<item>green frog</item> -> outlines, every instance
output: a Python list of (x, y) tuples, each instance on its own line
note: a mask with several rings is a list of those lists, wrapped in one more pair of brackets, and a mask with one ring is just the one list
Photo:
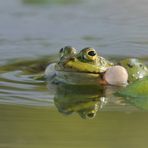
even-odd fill
[(147, 66), (138, 59), (134, 58), (126, 58), (128, 59), (124, 59), (119, 62), (119, 65), (123, 66), (127, 71), (128, 73), (128, 81), (131, 82), (136, 81), (134, 80), (140, 79), (146, 76), (148, 76), (148, 70)]
[[(119, 60), (119, 65), (123, 66), (122, 67), (118, 67), (104, 58), (99, 55), (98, 54), (93, 48), (89, 47), (87, 47), (78, 52), (74, 47), (68, 46), (63, 47), (59, 52), (59, 60), (55, 63), (51, 64), (46, 68), (45, 73), (45, 77), (50, 79), (52, 80), (56, 80), (56, 82), (63, 82), (69, 84), (73, 84), (80, 85), (84, 84), (85, 85), (98, 84), (96, 85), (104, 84), (119, 85), (118, 83), (119, 79), (121, 82), (126, 80), (126, 82), (132, 82), (136, 80), (144, 77), (148, 75), (148, 70), (147, 66), (138, 59), (132, 58), (127, 58), (120, 61)], [(127, 81), (126, 79), (125, 77), (127, 77)], [(127, 84), (129, 83), (125, 83), (123, 84)], [(121, 68), (124, 67), (125, 69)], [(124, 78), (125, 80), (122, 79)]]
[(56, 69), (60, 71), (73, 71), (77, 72), (94, 73), (100, 73), (105, 72), (107, 68), (113, 65), (112, 63), (100, 56), (98, 56), (97, 51), (96, 53), (95, 49), (88, 47), (83, 49), (78, 53), (76, 53), (76, 49), (72, 47), (68, 46), (65, 47), (61, 49), (63, 50), (60, 50), (60, 59), (58, 63), (56, 65)]
[[(101, 74), (105, 72), (107, 68), (111, 67), (113, 64), (104, 58), (98, 55), (95, 49), (88, 47), (83, 49), (79, 52), (74, 48), (70, 46), (65, 46), (67, 47), (62, 48), (59, 53), (60, 54), (60, 58), (58, 62), (48, 66), (45, 72), (46, 77), (51, 77), (51, 75), (55, 74), (55, 78), (59, 81), (70, 84), (99, 84), (98, 82), (101, 76)], [(53, 73), (50, 72), (52, 71)]]

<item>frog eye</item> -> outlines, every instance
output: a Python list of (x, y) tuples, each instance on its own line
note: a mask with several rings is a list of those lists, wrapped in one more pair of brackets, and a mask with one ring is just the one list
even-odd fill
[(92, 48), (85, 48), (83, 51), (83, 59), (90, 61), (95, 61), (97, 57), (97, 55), (96, 51)]
[(95, 50), (91, 50), (87, 52), (86, 56), (87, 60), (93, 61), (96, 60), (97, 56), (97, 54)]
[(60, 53), (60, 57), (66, 56), (75, 55), (76, 53), (76, 49), (70, 46), (66, 46), (62, 48), (61, 48), (59, 52)]
[(94, 51), (89, 51), (88, 54), (90, 56), (95, 56), (96, 54), (96, 52)]

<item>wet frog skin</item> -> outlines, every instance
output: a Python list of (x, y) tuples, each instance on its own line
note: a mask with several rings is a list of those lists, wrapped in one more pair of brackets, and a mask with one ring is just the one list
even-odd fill
[(56, 66), (57, 71), (58, 70), (69, 71), (81, 72), (92, 73), (100, 73), (105, 72), (107, 68), (113, 65), (112, 63), (100, 56), (99, 57), (97, 53), (94, 48), (88, 47), (83, 49), (78, 53), (76, 53), (76, 51), (73, 47), (67, 46), (63, 48), (60, 50), (60, 54), (61, 56), (59, 61)]
[(45, 73), (45, 77), (53, 79), (53, 75), (57, 80), (57, 81), (70, 84), (75, 84), (79, 85), (85, 84), (89, 85), (92, 84), (99, 85), (99, 81), (103, 73), (105, 72), (107, 68), (113, 65), (113, 64), (99, 55), (97, 53), (94, 48), (89, 47), (85, 48), (78, 52), (74, 47), (68, 46), (66, 46), (60, 50), (59, 53), (59, 58), (58, 62), (51, 64), (46, 68)]
[(126, 58), (128, 59), (124, 59), (119, 62), (119, 65), (123, 66), (127, 71), (128, 73), (128, 81), (131, 82), (136, 81), (134, 80), (140, 79), (146, 76), (148, 76), (148, 70), (147, 66), (138, 59), (134, 58)]

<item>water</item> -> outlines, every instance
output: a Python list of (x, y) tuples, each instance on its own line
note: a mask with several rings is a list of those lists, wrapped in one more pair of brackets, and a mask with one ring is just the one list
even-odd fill
[[(94, 88), (90, 89), (86, 88), (72, 88), (68, 91), (67, 86), (55, 86), (47, 84), (44, 80), (35, 80), (34, 76), (44, 70), (47, 64), (56, 60), (57, 58), (56, 54), (60, 48), (66, 45), (71, 45), (79, 49), (89, 46), (94, 47), (101, 55), (111, 59), (129, 56), (143, 58), (147, 65), (148, 55), (148, 32), (147, 28), (148, 24), (147, 11), (148, 2), (145, 0), (118, 0), (100, 1), (94, 0), (89, 1), (85, 0), (70, 1), (64, 0), (10, 0), (0, 1), (0, 94), (0, 147), (16, 148), (17, 147), (34, 147), (38, 148), (42, 147), (63, 148), (83, 147), (87, 148), (94, 147), (112, 148), (125, 147), (129, 148), (136, 147), (146, 148), (148, 144), (147, 140), (148, 132), (148, 128), (147, 111), (128, 102), (124, 98), (116, 97), (110, 93), (120, 88), (107, 88), (105, 92), (100, 92), (100, 88)], [(85, 117), (92, 111), (96, 114), (92, 121)], [(103, 95), (108, 96), (106, 100)]]

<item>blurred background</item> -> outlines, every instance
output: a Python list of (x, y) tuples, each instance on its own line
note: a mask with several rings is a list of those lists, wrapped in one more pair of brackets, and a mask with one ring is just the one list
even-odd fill
[[(83, 114), (80, 113), (86, 110), (81, 108), (91, 109), (99, 106), (100, 95), (98, 90), (86, 88), (94, 91), (90, 92), (84, 89), (83, 94), (74, 92), (71, 94), (65, 94), (66, 89), (58, 94), (53, 86), (47, 87), (45, 81), (42, 81), (33, 79), (33, 74), (39, 73), (37, 66), (42, 66), (48, 60), (52, 61), (52, 57), (64, 46), (69, 45), (73, 46), (79, 50), (88, 46), (94, 47), (102, 56), (106, 57), (118, 58), (126, 56), (143, 58), (147, 63), (148, 55), (148, 0), (4, 0), (0, 2), (0, 148), (77, 148), (99, 148), (147, 148), (148, 142), (147, 138), (148, 136), (148, 112), (142, 110), (147, 103), (147, 99), (143, 100), (140, 105), (136, 102), (132, 104), (122, 99), (121, 100), (112, 95), (110, 89), (108, 92), (112, 101), (100, 105), (102, 110), (96, 110), (97, 114), (93, 120), (84, 120)], [(79, 115), (75, 113), (69, 116), (63, 115), (68, 112), (72, 113), (71, 109), (76, 110), (80, 109)], [(67, 106), (65, 108), (64, 102)]]
[(148, 0), (90, 0), (36, 0), (6, 0), (4, 1), (0, 1), (0, 19), (1, 17), (0, 26), (0, 59), (3, 63), (5, 59), (8, 59), (18, 57), (30, 57), (41, 55), (56, 53), (62, 47), (66, 45), (70, 45), (75, 47), (81, 49), (87, 46), (93, 47), (102, 54), (113, 55), (121, 55), (140, 56), (148, 54), (148, 16), (147, 18), (148, 12), (147, 8), (148, 6)]

